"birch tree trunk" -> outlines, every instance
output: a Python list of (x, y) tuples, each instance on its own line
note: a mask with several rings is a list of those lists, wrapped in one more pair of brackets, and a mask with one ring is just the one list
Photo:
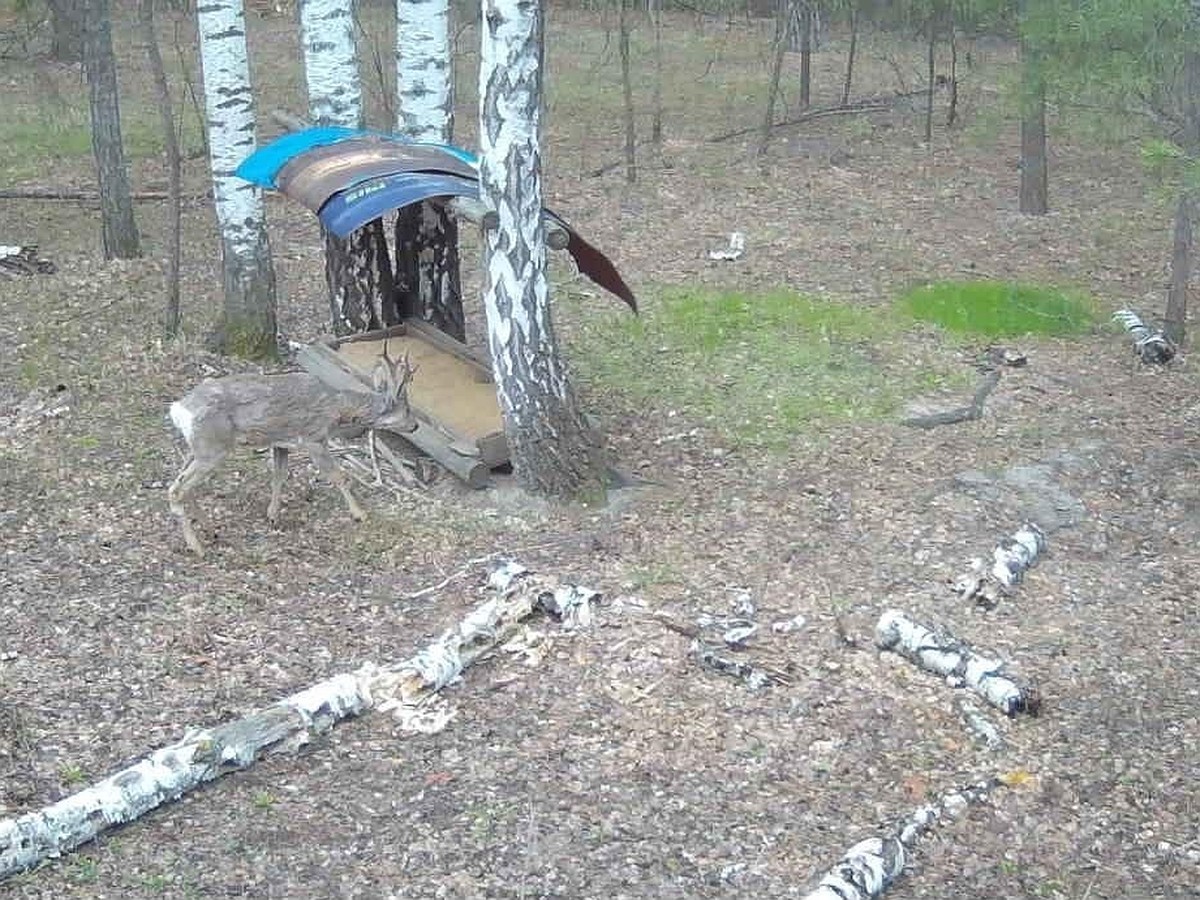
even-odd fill
[(539, 139), (540, 129), (542, 15), (540, 0), (483, 0), (480, 77), (481, 198), (487, 209), (484, 231), (484, 296), (492, 361), (514, 469), (521, 483), (534, 493), (563, 498), (595, 499), (603, 493), (600, 453), (579, 410), (558, 347), (549, 312)]
[(123, 149), (116, 68), (110, 28), (110, 13), (108, 0), (86, 0), (83, 6), (85, 13), (83, 56), (89, 92), (93, 152), (96, 166), (101, 207), (103, 251), (106, 259), (139, 257), (141, 253), (138, 233), (134, 219), (127, 167)]
[[(452, 140), (454, 95), (449, 6), (447, 0), (397, 0), (396, 59), (397, 81), (397, 132), (418, 142), (448, 143)], [(462, 304), (457, 224), (442, 205), (427, 202), (400, 210), (396, 223), (396, 318), (415, 317), (428, 322), (458, 340), (465, 340), (465, 317)]]
[(256, 149), (255, 121), (246, 47), (243, 0), (211, 0), (197, 6), (214, 199), (221, 238), (223, 311), (208, 343), (218, 351), (249, 357), (268, 358), (276, 356), (276, 290), (261, 189), (235, 176), (236, 167)]
[[(353, 28), (352, 0), (301, 0), (300, 17), (310, 118), (315, 125), (337, 125), (353, 128), (363, 127), (362, 93)], [(380, 310), (393, 301), (393, 273), (382, 220), (375, 220), (343, 240), (329, 233), (325, 234), (326, 274), (333, 332), (342, 335), (375, 329), (380, 325)]]

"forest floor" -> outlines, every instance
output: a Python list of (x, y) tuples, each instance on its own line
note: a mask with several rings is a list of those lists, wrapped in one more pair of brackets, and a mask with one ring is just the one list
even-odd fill
[[(458, 714), (440, 734), (412, 737), (385, 713), (347, 722), (294, 755), (272, 756), (0, 887), (3, 897), (526, 898), (796, 897), (847, 848), (945, 791), (1006, 770), (1033, 775), (926, 838), (889, 898), (1193, 898), (1200, 883), (1200, 646), (1200, 375), (1188, 354), (1165, 370), (1140, 366), (1118, 328), (1074, 338), (1012, 340), (1029, 365), (1006, 371), (981, 420), (922, 432), (889, 418), (816, 426), (779, 451), (740, 444), (686, 408), (645, 405), (596, 381), (579, 384), (619, 466), (640, 480), (602, 510), (532, 502), (509, 484), (471, 493), (448, 477), (399, 498), (363, 494), (371, 518), (352, 525), (336, 493), (296, 465), (279, 527), (266, 523), (267, 467), (248, 453), (225, 465), (199, 503), (205, 559), (187, 554), (164, 494), (182, 459), (164, 409), (202, 376), (244, 367), (204, 353), (201, 338), (219, 302), (218, 250), (210, 206), (201, 200), (185, 208), (184, 315), (189, 338), (165, 344), (158, 338), (165, 212), (157, 202), (137, 207), (149, 255), (132, 263), (101, 260), (98, 212), (76, 204), (3, 201), (0, 244), (37, 243), (59, 273), (4, 281), (0, 335), (0, 815), (13, 816), (52, 802), (198, 727), (228, 721), (333, 674), (409, 656), (480, 601), (486, 561), (504, 557), (604, 592), (593, 629), (567, 636), (540, 620), (544, 652), (525, 659), (498, 653), (445, 692)], [(763, 30), (681, 18), (671, 32), (710, 65), (671, 73), (711, 94), (712, 104), (669, 104), (662, 154), (645, 153), (638, 183), (588, 171), (620, 156), (619, 115), (607, 119), (582, 95), (552, 95), (545, 141), (548, 201), (617, 262), (649, 310), (663, 286), (700, 284), (746, 291), (780, 287), (879, 309), (915, 280), (978, 275), (1080, 286), (1107, 311), (1130, 305), (1152, 319), (1162, 312), (1170, 247), (1170, 214), (1140, 170), (1134, 141), (1101, 143), (1054, 132), (1049, 216), (1017, 214), (1017, 130), (987, 79), (1012, 67), (1010, 49), (978, 47), (959, 127), (938, 126), (926, 147), (919, 112), (901, 108), (781, 129), (765, 162), (749, 143), (704, 139), (761, 116), (737, 85), (764, 76)], [(886, 608), (900, 608), (1006, 657), (1043, 695), (1041, 716), (996, 721), (1008, 744), (1000, 753), (977, 747), (962, 726), (951, 687), (874, 648), (873, 625)], [(696, 666), (685, 639), (644, 614), (727, 615), (747, 595), (763, 625), (802, 614), (805, 627), (784, 635), (763, 627), (745, 655), (784, 668), (788, 681), (759, 691)], [(310, 340), (324, 328), (321, 251), (315, 224), (274, 197), (268, 205), (286, 336)], [(1016, 592), (986, 614), (960, 602), (949, 584), (1028, 518), (1047, 528), (1049, 551)], [(550, 76), (620, 98), (603, 29), (594, 18), (551, 16)], [(556, 268), (558, 325), (576, 353), (587, 322), (628, 313)], [(78, 73), (42, 62), (2, 61), (11, 96), (79, 97)], [(47, 158), (20, 183), (56, 188), (90, 183), (86, 157)], [(832, 40), (818, 55), (815, 82), (836, 99), (843, 44)], [(867, 46), (862, 83), (894, 92), (897, 68)], [(938, 336), (934, 345), (965, 372), (982, 344)], [(705, 258), (734, 229), (747, 234), (747, 255), (733, 264)], [(135, 159), (136, 188), (162, 187), (160, 161)], [(472, 144), (470, 84), (459, 97), (463, 144)], [(286, 24), (254, 22), (256, 47)], [(204, 194), (204, 163), (192, 162), (189, 189)]]

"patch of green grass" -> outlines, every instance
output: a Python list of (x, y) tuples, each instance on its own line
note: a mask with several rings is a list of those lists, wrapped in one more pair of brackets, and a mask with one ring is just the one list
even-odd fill
[(263, 790), (254, 794), (252, 798), (252, 804), (256, 809), (265, 810), (272, 809), (278, 802), (278, 798), (269, 791)]
[(1084, 295), (1048, 287), (1008, 282), (981, 280), (939, 282), (912, 289), (898, 299), (898, 307), (917, 319), (934, 323), (950, 331), (992, 337), (1018, 336), (1027, 334), (1062, 335), (1086, 332), (1097, 323), (1092, 301)]
[(615, 388), (635, 400), (658, 407), (665, 415), (682, 414), (685, 422), (706, 421), (734, 442), (778, 451), (790, 445), (797, 434), (828, 423), (884, 417), (920, 385), (940, 382), (944, 376), (901, 363), (896, 339), (902, 337), (902, 320), (890, 312), (811, 298), (785, 291), (757, 294), (699, 289), (674, 289), (650, 299), (640, 317), (591, 319), (574, 349), (575, 365), (585, 377)]
[(65, 786), (73, 787), (83, 783), (86, 778), (84, 770), (78, 765), (71, 763), (66, 763), (61, 766), (59, 773), (60, 779)]

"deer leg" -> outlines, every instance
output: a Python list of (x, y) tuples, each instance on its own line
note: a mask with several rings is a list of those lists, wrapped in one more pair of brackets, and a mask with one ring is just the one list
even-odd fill
[(284, 446), (274, 445), (270, 448), (272, 452), (271, 461), (272, 470), (271, 477), (271, 496), (267, 514), (268, 521), (274, 525), (278, 520), (280, 506), (281, 490), (287, 476), (288, 454), (288, 448)]
[(351, 492), (347, 483), (347, 477), (327, 448), (323, 443), (310, 441), (305, 443), (305, 447), (321, 474), (341, 492), (351, 516), (357, 520), (363, 520), (367, 516)]
[(185, 542), (190, 550), (199, 556), (203, 556), (203, 547), (195, 533), (187, 511), (185, 501), (192, 491), (207, 479), (223, 458), (224, 454), (214, 457), (198, 457), (193, 454), (168, 490), (169, 509), (180, 519)]

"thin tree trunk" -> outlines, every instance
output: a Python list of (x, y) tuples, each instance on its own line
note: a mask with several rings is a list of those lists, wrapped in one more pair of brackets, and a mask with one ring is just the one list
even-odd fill
[(141, 255), (139, 237), (135, 223), (127, 168), (122, 141), (116, 67), (110, 29), (108, 0), (86, 0), (84, 61), (89, 89), (93, 151), (96, 165), (101, 204), (103, 250), (105, 258), (133, 258)]
[(800, 109), (807, 109), (811, 104), (811, 70), (813, 43), (813, 9), (809, 0), (801, 0), (799, 5), (801, 18), (800, 29), (800, 60), (801, 64), (800, 81)]
[(925, 143), (931, 147), (932, 141), (933, 114), (936, 73), (935, 69), (936, 63), (936, 37), (937, 33), (935, 12), (931, 10), (928, 21), (927, 70), (927, 95), (925, 125)]
[[(1196, 194), (1186, 183), (1181, 189), (1176, 211), (1170, 285), (1164, 324), (1164, 334), (1177, 345), (1182, 346), (1186, 337), (1186, 325), (1189, 289), (1193, 265), (1193, 220), (1196, 213)], [(1194, 161), (1200, 154), (1200, 52), (1194, 44), (1185, 51), (1183, 61), (1183, 84), (1184, 128), (1181, 137), (1186, 151)], [(1192, 0), (1191, 5), (1193, 36), (1200, 31), (1200, 0)]]
[(630, 0), (618, 0), (619, 6), (618, 16), (619, 44), (619, 51), (621, 66), (624, 110), (625, 152), (626, 181), (634, 184), (637, 180), (636, 143), (636, 125), (631, 76), (630, 27), (627, 7)]
[(662, 34), (662, 0), (649, 0), (651, 7), (652, 24), (654, 35), (654, 59), (653, 114), (651, 130), (651, 141), (653, 145), (661, 150), (663, 135), (663, 112), (662, 91), (663, 69)]
[(1045, 91), (1036, 62), (1032, 59), (1022, 59), (1024, 87), (1022, 94), (1022, 114), (1020, 128), (1021, 153), (1020, 166), (1019, 208), (1022, 213), (1030, 215), (1044, 215), (1048, 210), (1048, 175), (1045, 112)]
[(541, 179), (540, 132), (542, 13), (539, 0), (483, 0), (480, 73), (481, 197), (489, 210), (484, 230), (484, 297), (492, 362), (514, 470), (523, 487), (535, 493), (554, 497), (593, 500), (603, 499), (602, 461), (569, 382), (550, 318)]
[(956, 35), (956, 24), (954, 20), (953, 6), (951, 6), (948, 38), (951, 55), (951, 66), (949, 80), (950, 99), (949, 99), (946, 126), (950, 127), (954, 125), (957, 115), (958, 92), (957, 75), (957, 63), (958, 59)]
[(842, 106), (848, 106), (851, 92), (852, 80), (856, 56), (858, 35), (858, 22), (857, 3), (852, 3), (849, 9), (851, 30), (841, 102)]
[[(462, 302), (457, 224), (442, 205), (428, 202), (400, 210), (395, 225), (396, 276), (393, 295), (396, 299), (382, 309), (385, 325), (409, 317), (423, 319), (461, 342), (466, 340), (465, 315)], [(454, 91), (449, 4), (444, 0), (398, 0), (396, 41), (397, 101), (397, 132), (414, 140), (449, 144), (453, 134)]]
[[(317, 125), (337, 125), (360, 129), (363, 124), (361, 80), (358, 65), (351, 5), (347, 0), (304, 0), (299, 4), (310, 120)], [(326, 259), (325, 271), (329, 297), (331, 322), (334, 333), (343, 335), (380, 327), (380, 310), (392, 301), (394, 284), (391, 257), (381, 219), (356, 230), (345, 241), (327, 233), (325, 241)]]
[(256, 149), (255, 121), (246, 47), (244, 12), (241, 0), (211, 0), (197, 7), (207, 117), (209, 124), (209, 146), (215, 208), (221, 235), (223, 302), (221, 316), (207, 343), (217, 351), (249, 357), (270, 358), (277, 356), (275, 300), (275, 282), (261, 189), (235, 175), (236, 167)]
[(139, 21), (155, 92), (164, 139), (164, 148), (168, 174), (168, 268), (164, 309), (164, 333), (168, 339), (177, 336), (180, 324), (181, 209), (182, 177), (181, 156), (177, 139), (170, 92), (155, 29), (153, 9), (154, 0), (139, 0), (138, 10)]
[(776, 23), (774, 52), (770, 79), (768, 87), (768, 95), (758, 151), (760, 158), (767, 154), (774, 125), (775, 107), (779, 92), (783, 61), (787, 46), (788, 17), (790, 13), (789, 0), (778, 0)]
[(1177, 345), (1182, 345), (1186, 335), (1186, 320), (1189, 287), (1193, 265), (1193, 228), (1194, 202), (1191, 194), (1186, 188), (1180, 191), (1175, 217), (1172, 254), (1170, 274), (1171, 278), (1164, 321), (1164, 334)]
[(1020, 5), (1021, 32), (1020, 58), (1021, 72), (1021, 96), (1019, 209), (1024, 215), (1045, 215), (1048, 210), (1048, 176), (1045, 110), (1045, 86), (1039, 57), (1027, 32), (1026, 5), (1024, 1)]

